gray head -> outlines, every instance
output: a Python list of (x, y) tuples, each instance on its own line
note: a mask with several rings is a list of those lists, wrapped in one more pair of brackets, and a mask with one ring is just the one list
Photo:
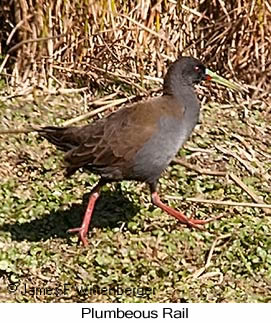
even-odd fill
[(195, 84), (199, 83), (204, 80), (209, 79), (208, 75), (206, 73), (206, 69), (204, 65), (198, 60), (192, 57), (186, 57), (184, 56), (175, 61), (169, 68), (164, 80), (164, 94), (173, 94), (181, 87), (191, 87)]

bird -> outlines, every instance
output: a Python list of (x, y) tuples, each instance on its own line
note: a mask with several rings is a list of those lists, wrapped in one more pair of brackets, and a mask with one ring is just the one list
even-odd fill
[(196, 229), (202, 229), (202, 225), (210, 222), (219, 217), (202, 220), (187, 217), (181, 212), (170, 207), (161, 201), (157, 188), (159, 178), (191, 134), (199, 120), (200, 104), (193, 86), (205, 80), (211, 80), (236, 90), (236, 84), (225, 79), (212, 72), (204, 66), (202, 62), (193, 57), (181, 56), (171, 64), (164, 78), (163, 91), (161, 96), (138, 102), (124, 107), (106, 117), (100, 119), (87, 125), (63, 127), (47, 126), (43, 127), (38, 130), (40, 136), (45, 138), (59, 149), (65, 152), (64, 159), (66, 167), (66, 175), (71, 177), (79, 168), (101, 176), (100, 179), (91, 191), (88, 203), (82, 223), (80, 227), (69, 229), (68, 233), (77, 233), (84, 246), (88, 245), (87, 235), (96, 202), (101, 194), (101, 188), (108, 183), (130, 180), (147, 183), (150, 189), (152, 203), (187, 226)]

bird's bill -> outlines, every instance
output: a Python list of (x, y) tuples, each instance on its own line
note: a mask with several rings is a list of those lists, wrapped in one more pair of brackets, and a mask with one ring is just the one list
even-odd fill
[(206, 79), (215, 82), (233, 90), (238, 91), (242, 91), (243, 89), (241, 86), (233, 82), (227, 80), (220, 76), (208, 69), (206, 69)]

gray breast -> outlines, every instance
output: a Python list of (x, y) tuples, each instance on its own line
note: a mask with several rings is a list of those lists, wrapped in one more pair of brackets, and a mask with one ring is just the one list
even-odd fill
[(171, 117), (166, 117), (164, 116), (160, 118), (157, 132), (152, 135), (152, 136), (136, 154), (134, 160), (133, 172), (136, 178), (150, 183), (156, 181), (159, 177), (162, 171), (165, 169), (189, 136), (196, 123), (198, 118), (195, 116), (194, 120), (190, 120), (190, 124), (186, 124), (186, 116), (184, 113), (182, 120)]

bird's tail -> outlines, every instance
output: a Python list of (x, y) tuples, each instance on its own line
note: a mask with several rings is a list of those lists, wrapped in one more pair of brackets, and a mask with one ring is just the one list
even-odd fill
[(45, 138), (59, 149), (66, 152), (67, 151), (76, 147), (79, 145), (76, 134), (76, 127), (58, 127), (48, 126), (38, 129), (35, 130), (38, 131), (39, 135)]

